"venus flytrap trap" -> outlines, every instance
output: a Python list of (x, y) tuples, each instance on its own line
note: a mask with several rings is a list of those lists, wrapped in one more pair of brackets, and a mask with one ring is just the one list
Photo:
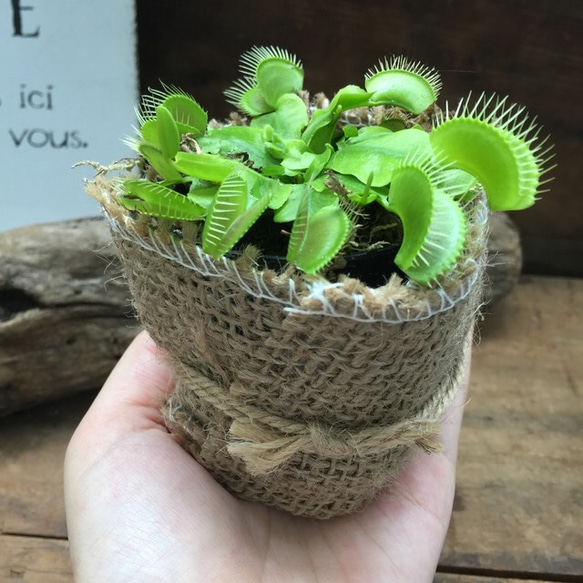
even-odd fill
[(236, 82), (233, 88), (225, 91), (228, 101), (249, 115), (255, 117), (277, 111), (279, 98), (286, 96), (289, 101), (298, 101), (294, 98), (303, 89), (304, 72), (300, 61), (293, 55), (282, 49), (270, 47), (254, 47), (242, 56), (240, 70), (244, 77)]
[[(202, 224), (201, 249), (217, 259), (250, 242), (269, 255), (278, 246), (264, 236), (266, 221), (280, 226), (278, 236), (284, 240), (286, 260), (304, 274), (319, 274), (344, 255), (397, 243), (395, 265), (413, 281), (430, 287), (452, 272), (463, 253), (468, 231), (467, 210), (483, 188), (491, 210), (516, 210), (530, 207), (542, 192), (551, 152), (523, 109), (495, 96), (463, 99), (454, 111), (439, 112), (435, 105), (442, 84), (435, 70), (399, 57), (382, 60), (364, 76), (364, 87), (349, 85), (340, 89), (331, 99), (311, 99), (303, 87), (304, 73), (300, 60), (283, 49), (257, 46), (241, 57), (241, 78), (224, 94), (241, 113), (223, 124), (208, 120), (206, 112), (191, 96), (170, 85), (145, 95), (138, 110), (138, 134), (127, 141), (139, 155), (140, 173), (121, 180), (118, 201), (129, 211), (145, 217)], [(415, 121), (426, 113), (433, 122), (429, 132)], [(389, 278), (393, 267), (379, 264), (378, 270)]]
[(500, 99), (496, 94), (487, 99), (483, 93), (472, 106), (470, 99), (462, 100), (452, 115), (440, 115), (430, 137), (431, 145), (445, 158), (477, 178), (486, 190), (490, 210), (520, 210), (532, 206), (543, 191), (540, 187), (547, 182), (541, 178), (552, 168), (545, 168), (552, 147), (544, 148), (548, 138), (538, 141), (539, 129), (525, 116), (525, 108), (515, 104), (507, 105), (507, 97)]

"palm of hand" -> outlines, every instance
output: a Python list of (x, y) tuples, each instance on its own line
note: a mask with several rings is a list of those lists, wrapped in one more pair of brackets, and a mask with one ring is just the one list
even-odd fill
[(454, 491), (456, 446), (461, 418), (462, 391), (445, 420), (443, 432), (444, 452), (433, 456), (421, 455), (405, 469), (397, 485), (357, 515), (322, 521), (304, 520), (258, 504), (239, 501), (228, 493), (174, 441), (164, 428), (157, 405), (172, 386), (171, 376), (152, 341), (143, 333), (129, 348), (77, 430), (69, 446), (65, 466), (67, 520), (76, 581), (197, 582), (246, 583), (313, 582), (420, 583), (432, 581), (449, 520)]

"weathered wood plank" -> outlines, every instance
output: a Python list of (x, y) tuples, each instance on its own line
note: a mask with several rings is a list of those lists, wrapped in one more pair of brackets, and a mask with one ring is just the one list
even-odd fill
[(583, 573), (583, 469), (580, 452), (583, 429), (583, 333), (583, 280), (527, 278), (497, 308), (496, 316), (485, 321), (480, 344), (475, 352), (470, 396), (466, 410), (461, 438), (455, 508), (441, 562), (443, 566), (470, 567), (509, 572), (548, 573), (575, 575)]
[(96, 218), (35, 225), (0, 233), (0, 415), (100, 386), (121, 354), (138, 330), (137, 320), (131, 317), (131, 304), (127, 286), (121, 278), (121, 269), (115, 262), (115, 255), (106, 221)]
[(61, 401), (15, 414), (0, 420), (0, 533), (15, 535), (27, 535), (66, 538), (66, 530), (62, 482), (63, 460), (68, 441), (94, 396), (94, 392), (88, 392), (65, 401)]
[(21, 583), (73, 583), (73, 576), (69, 559), (68, 544), (65, 540), (0, 535), (0, 583), (13, 583), (17, 581)]

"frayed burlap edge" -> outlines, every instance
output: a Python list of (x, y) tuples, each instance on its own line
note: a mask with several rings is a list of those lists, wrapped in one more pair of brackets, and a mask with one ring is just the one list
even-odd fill
[(488, 211), (484, 196), (478, 199), (471, 214), (469, 230), (466, 237), (465, 254), (452, 271), (441, 278), (430, 289), (411, 281), (404, 282), (396, 274), (383, 286), (372, 289), (356, 279), (342, 277), (339, 282), (332, 283), (324, 279), (297, 273), (281, 275), (270, 269), (257, 269), (252, 256), (244, 254), (236, 260), (223, 257), (217, 260), (203, 252), (198, 242), (199, 234), (195, 231), (187, 242), (173, 230), (173, 224), (163, 221), (144, 222), (142, 217), (130, 213), (116, 201), (116, 181), (100, 177), (86, 184), (86, 190), (101, 203), (112, 232), (122, 238), (205, 277), (229, 279), (253, 296), (282, 304), (286, 311), (299, 314), (346, 318), (367, 322), (399, 323), (426, 319), (453, 308), (457, 303), (467, 298), (474, 288), (481, 285), (485, 266)]

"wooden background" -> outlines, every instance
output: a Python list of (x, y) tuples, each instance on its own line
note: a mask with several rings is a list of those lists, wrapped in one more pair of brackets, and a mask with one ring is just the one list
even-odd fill
[(522, 232), (526, 272), (583, 277), (583, 198), (581, 190), (583, 175), (583, 99), (583, 2), (579, 0), (493, 0), (485, 1), (440, 0), (256, 0), (245, 2), (229, 0), (166, 2), (162, 10), (159, 0), (137, 1), (141, 85), (143, 90), (164, 80), (192, 93), (214, 118), (229, 113), (221, 92), (237, 77), (238, 56), (253, 45), (277, 45), (298, 55), (306, 68), (306, 87), (313, 92), (322, 90), (331, 95), (339, 87), (349, 83), (362, 84), (362, 75), (382, 57), (400, 53), (441, 70), (444, 88), (440, 102), (456, 102), (471, 90), (476, 94), (496, 92), (526, 106), (552, 136), (558, 165), (550, 194), (532, 208), (513, 215)]

